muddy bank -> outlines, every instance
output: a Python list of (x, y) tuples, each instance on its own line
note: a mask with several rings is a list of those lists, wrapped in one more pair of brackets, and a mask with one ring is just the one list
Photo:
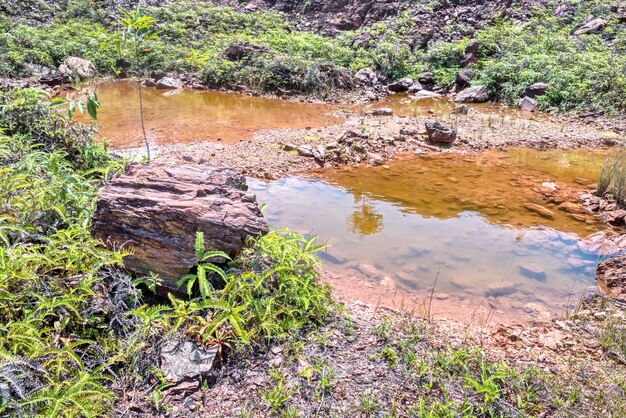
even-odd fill
[[(230, 166), (240, 169), (245, 175), (263, 179), (274, 179), (290, 174), (318, 168), (360, 164), (378, 165), (406, 153), (470, 153), (495, 148), (522, 147), (543, 150), (557, 148), (563, 149), (584, 148), (605, 148), (623, 143), (623, 139), (616, 140), (615, 135), (588, 125), (554, 117), (532, 117), (527, 119), (491, 112), (486, 113), (470, 108), (467, 115), (444, 114), (432, 116), (377, 116), (365, 113), (351, 114), (343, 124), (304, 130), (284, 129), (260, 131), (253, 134), (251, 140), (230, 145), (206, 142), (185, 145), (163, 144), (161, 158)], [(456, 141), (450, 145), (432, 144), (426, 132), (426, 123), (436, 121), (457, 131)], [(364, 108), (362, 112), (370, 112), (375, 108)]]

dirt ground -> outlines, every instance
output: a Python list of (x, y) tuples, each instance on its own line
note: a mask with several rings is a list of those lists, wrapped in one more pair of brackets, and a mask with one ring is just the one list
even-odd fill
[[(240, 169), (244, 175), (268, 180), (325, 166), (369, 164), (383, 164), (387, 160), (403, 155), (415, 153), (440, 153), (444, 152), (467, 153), (496, 148), (524, 147), (542, 150), (557, 148), (565, 149), (582, 148), (606, 148), (624, 144), (624, 137), (612, 130), (604, 130), (587, 123), (558, 117), (538, 116), (521, 118), (511, 115), (486, 112), (470, 108), (468, 115), (416, 116), (376, 116), (364, 114), (350, 114), (343, 124), (315, 129), (294, 130), (288, 129), (267, 130), (256, 132), (251, 140), (227, 145), (214, 142), (205, 142), (189, 144), (170, 144), (162, 146), (160, 158), (173, 161), (208, 163), (215, 165), (226, 165)], [(436, 121), (457, 130), (457, 139), (452, 145), (437, 145), (430, 142), (426, 133), (425, 123)], [(323, 149), (324, 159), (299, 155), (298, 148), (308, 146), (312, 150)], [(342, 139), (351, 136), (353, 140), (348, 146), (342, 144)], [(338, 149), (342, 150), (339, 157), (333, 152)]]

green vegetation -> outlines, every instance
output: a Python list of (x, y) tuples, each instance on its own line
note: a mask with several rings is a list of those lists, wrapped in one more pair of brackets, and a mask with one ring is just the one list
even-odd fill
[[(466, 38), (453, 42), (431, 42), (425, 51), (412, 46), (415, 23), (407, 12), (394, 21), (384, 24), (379, 23), (356, 31), (346, 31), (333, 38), (296, 30), (282, 14), (274, 12), (239, 12), (231, 8), (179, 2), (162, 7), (147, 7), (143, 16), (153, 16), (159, 27), (158, 38), (152, 38), (146, 49), (139, 49), (132, 66), (145, 72), (166, 71), (196, 74), (202, 82), (212, 86), (234, 86), (243, 84), (258, 90), (288, 89), (306, 93), (322, 93), (335, 88), (350, 88), (351, 82), (346, 80), (344, 69), (357, 70), (370, 67), (389, 80), (410, 76), (415, 78), (425, 70), (433, 70), (438, 84), (453, 87), (455, 73), (460, 69), (465, 47), (475, 40), (481, 42), (474, 84), (486, 84), (498, 99), (516, 105), (524, 88), (535, 82), (544, 82), (550, 86), (547, 94), (538, 100), (543, 109), (591, 109), (617, 113), (626, 111), (626, 25), (611, 17), (610, 7), (606, 2), (596, 0), (569, 5), (575, 11), (572, 18), (554, 17), (554, 10), (559, 4), (530, 8), (530, 16), (524, 23), (501, 20), (476, 32), (472, 39)], [(93, 61), (101, 74), (112, 74), (124, 69), (128, 63), (120, 62), (107, 48), (101, 49), (101, 34), (107, 32), (120, 39), (128, 32), (124, 24), (110, 24), (109, 12), (101, 10), (84, 0), (76, 0), (66, 10), (47, 17), (48, 23), (38, 26), (0, 15), (0, 54), (5, 58), (0, 64), (0, 75), (14, 77), (29, 76), (33, 63), (55, 69), (67, 56), (76, 55)], [(268, 48), (267, 52), (254, 53), (238, 61), (230, 61), (221, 54), (235, 41), (248, 42)], [(609, 19), (596, 33), (571, 36), (589, 14)], [(357, 42), (366, 34), (369, 41)]]
[[(124, 163), (109, 156), (105, 148), (95, 142), (91, 127), (76, 124), (51, 108), (36, 89), (0, 92), (0, 324), (0, 413), (4, 416), (101, 416), (109, 411), (115, 399), (129, 384), (146, 392), (157, 377), (155, 347), (168, 335), (197, 339), (200, 343), (219, 346), (220, 358), (301, 333), (306, 328), (321, 323), (336, 306), (327, 287), (318, 285), (314, 240), (286, 231), (274, 231), (251, 243), (224, 271), (204, 260), (213, 255), (198, 247), (199, 270), (188, 288), (193, 297), (196, 282), (199, 289), (199, 297), (181, 301), (170, 294), (168, 302), (160, 305), (153, 295), (149, 304), (143, 293), (154, 289), (155, 278), (133, 278), (118, 268), (124, 253), (107, 251), (89, 235), (89, 227), (97, 193), (111, 173), (123, 168)], [(158, 392), (153, 395), (158, 410)]]
[(597, 186), (597, 195), (609, 198), (621, 205), (626, 205), (626, 151), (620, 150), (610, 154), (603, 163), (598, 177)]

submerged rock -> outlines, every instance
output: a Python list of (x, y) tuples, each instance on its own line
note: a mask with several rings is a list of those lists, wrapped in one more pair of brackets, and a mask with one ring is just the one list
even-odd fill
[(430, 142), (434, 143), (445, 144), (449, 144), (453, 143), (456, 139), (457, 134), (455, 130), (444, 126), (438, 122), (427, 122), (425, 125), (427, 134)]
[(527, 203), (523, 205), (526, 209), (539, 215), (545, 218), (552, 219), (554, 219), (554, 212), (538, 204), (532, 203)]
[(375, 116), (393, 116), (394, 112), (393, 109), (389, 108), (378, 108), (367, 112), (368, 115)]
[(152, 272), (159, 275), (164, 286), (173, 290), (177, 289), (176, 282), (196, 265), (194, 245), (197, 230), (204, 233), (205, 245), (209, 249), (223, 251), (233, 256), (241, 249), (247, 237), (262, 234), (268, 230), (267, 224), (256, 203), (253, 195), (248, 194), (245, 178), (235, 170), (190, 164), (181, 165), (155, 164), (145, 165), (137, 163), (128, 166), (126, 173), (112, 177), (98, 198), (92, 225), (92, 234), (110, 248), (115, 249), (126, 248), (133, 253), (124, 257), (124, 264), (130, 271), (146, 275)]

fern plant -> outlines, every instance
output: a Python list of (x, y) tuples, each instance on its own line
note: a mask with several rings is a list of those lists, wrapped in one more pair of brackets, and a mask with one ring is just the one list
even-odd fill
[(226, 276), (224, 271), (218, 266), (206, 260), (220, 258), (228, 260), (232, 260), (226, 253), (219, 251), (206, 251), (203, 232), (197, 232), (195, 242), (195, 252), (197, 263), (197, 270), (195, 274), (191, 273), (184, 276), (176, 283), (178, 287), (186, 285), (187, 294), (191, 297), (193, 295), (194, 285), (197, 285), (201, 298), (204, 300), (208, 299), (213, 289), (209, 275), (214, 274), (226, 281)]

